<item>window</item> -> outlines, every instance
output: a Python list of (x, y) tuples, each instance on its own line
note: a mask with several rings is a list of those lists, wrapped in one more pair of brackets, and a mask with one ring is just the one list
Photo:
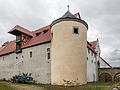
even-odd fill
[(50, 59), (50, 53), (48, 53), (48, 59)]
[(91, 60), (91, 63), (93, 63), (93, 60)]
[(97, 65), (99, 69), (100, 67), (100, 62), (98, 60)]
[(94, 54), (95, 59), (96, 58), (96, 54)]
[(47, 48), (47, 60), (51, 59), (50, 58), (50, 48)]
[(52, 38), (53, 36), (53, 31), (51, 34)]
[(48, 30), (44, 30), (43, 32), (44, 34), (48, 32)]
[(73, 27), (73, 33), (75, 34), (79, 34), (79, 28), (77, 27)]
[(93, 63), (96, 64), (96, 61)]
[(18, 57), (15, 58), (18, 59)]
[(4, 58), (3, 56), (3, 60), (4, 62)]
[(88, 53), (90, 53), (90, 49), (88, 47)]
[(50, 48), (47, 48), (47, 52), (50, 52)]
[(30, 58), (32, 58), (32, 50), (30, 53)]
[(92, 57), (93, 56), (93, 52), (91, 52)]
[(24, 56), (21, 57), (24, 58)]
[(40, 32), (35, 34), (37, 35), (35, 36), (38, 36), (42, 33)]

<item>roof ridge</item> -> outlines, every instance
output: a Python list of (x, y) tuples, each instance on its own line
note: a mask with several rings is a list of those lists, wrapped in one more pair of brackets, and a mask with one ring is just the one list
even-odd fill
[(15, 27), (11, 29), (8, 33), (10, 33), (14, 35), (15, 35), (14, 31), (16, 30), (26, 34), (32, 36), (33, 36), (32, 32), (29, 30), (21, 26), (17, 25)]
[(41, 30), (50, 26), (51, 25), (46, 25), (48, 26), (45, 26), (34, 31), (32, 31), (32, 33), (36, 33), (37, 31), (41, 31)]

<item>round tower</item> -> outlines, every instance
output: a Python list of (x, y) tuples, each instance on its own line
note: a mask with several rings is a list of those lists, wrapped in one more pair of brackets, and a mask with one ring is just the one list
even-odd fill
[(69, 9), (62, 17), (56, 20), (51, 23), (51, 33), (52, 37), (51, 46), (51, 84), (58, 85), (64, 85), (71, 86), (78, 85), (82, 85), (87, 83), (87, 63), (86, 64), (87, 60), (87, 31), (88, 27), (87, 23), (83, 20), (79, 18), (77, 18), (69, 12)]

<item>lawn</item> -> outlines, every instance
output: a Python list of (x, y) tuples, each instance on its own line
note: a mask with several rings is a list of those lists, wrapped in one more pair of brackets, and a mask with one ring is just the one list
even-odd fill
[(118, 86), (119, 84), (120, 86), (120, 83), (110, 82), (90, 82), (92, 83), (88, 83), (87, 85), (75, 87), (68, 87), (53, 85), (42, 85), (43, 87), (49, 90), (112, 90), (113, 88)]
[(13, 90), (12, 86), (11, 88), (10, 86), (7, 82), (0, 81), (0, 90)]
[(23, 84), (13, 83), (6, 81), (0, 81), (0, 90), (112, 90), (113, 88), (118, 86), (119, 84), (120, 86), (120, 83), (108, 82), (93, 82), (86, 84), (88, 85), (73, 87), (67, 87), (55, 85), (47, 85), (33, 84), (32, 85), (28, 84)]

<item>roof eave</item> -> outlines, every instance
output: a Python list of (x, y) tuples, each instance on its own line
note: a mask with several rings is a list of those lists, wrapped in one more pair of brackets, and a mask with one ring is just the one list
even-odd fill
[(88, 25), (84, 20), (76, 18), (71, 18), (67, 17), (69, 18), (60, 18), (54, 21), (50, 24), (50, 28), (57, 23), (61, 22), (62, 21), (74, 21), (79, 22), (85, 25), (85, 26), (88, 30)]

